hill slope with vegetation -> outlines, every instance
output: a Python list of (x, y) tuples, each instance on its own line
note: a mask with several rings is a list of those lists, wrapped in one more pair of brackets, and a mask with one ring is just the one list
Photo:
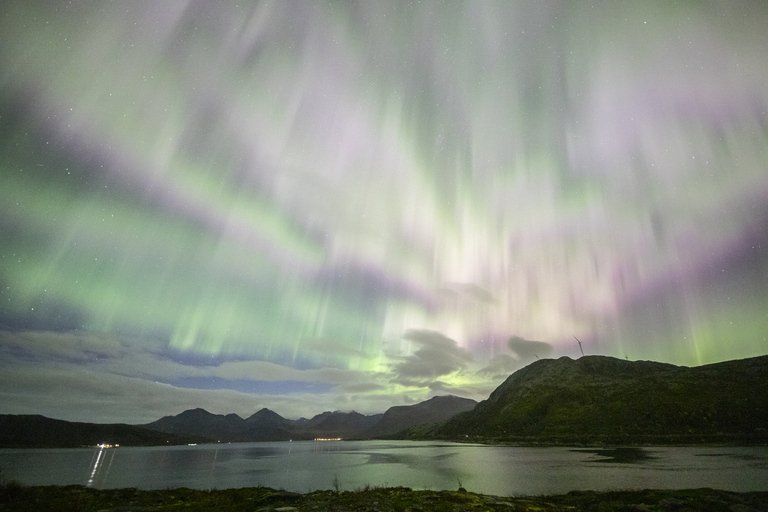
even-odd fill
[(459, 414), (431, 431), (418, 433), (422, 437), (491, 442), (526, 442), (554, 444), (594, 443), (710, 443), (731, 442), (751, 444), (768, 442), (768, 356), (726, 362), (696, 367), (685, 367), (646, 361), (632, 362), (605, 356), (588, 356), (573, 360), (567, 357), (537, 361), (513, 374), (473, 410)]

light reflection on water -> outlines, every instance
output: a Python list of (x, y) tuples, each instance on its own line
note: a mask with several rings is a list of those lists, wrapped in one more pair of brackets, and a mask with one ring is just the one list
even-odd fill
[(98, 488), (136, 487), (146, 489), (159, 489), (185, 486), (199, 489), (266, 486), (300, 492), (333, 488), (335, 479), (347, 490), (371, 486), (405, 486), (417, 489), (457, 489), (460, 485), (471, 491), (498, 495), (563, 493), (572, 490), (589, 490), (709, 487), (733, 491), (768, 490), (768, 447), (733, 447), (711, 448), (677, 447), (592, 449), (559, 447), (545, 448), (488, 446), (435, 442), (372, 441), (352, 442), (306, 442), (253, 443), (164, 447), (126, 447), (28, 450), (12, 449), (0, 450), (0, 469), (7, 480), (14, 479), (30, 485), (57, 485), (80, 484)]
[[(92, 460), (92, 469), (86, 486), (92, 487), (94, 483), (94, 479), (97, 477), (97, 473), (101, 470), (104, 458), (106, 458), (105, 454), (106, 446), (99, 446), (97, 451), (95, 451)], [(111, 450), (111, 455), (108, 467), (101, 479), (105, 481), (114, 459), (115, 451)]]

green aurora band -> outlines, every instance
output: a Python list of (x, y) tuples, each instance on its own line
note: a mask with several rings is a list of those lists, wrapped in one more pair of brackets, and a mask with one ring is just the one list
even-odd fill
[[(577, 336), (588, 353), (695, 365), (768, 353), (768, 92), (768, 10), (764, 5), (722, 2), (214, 2), (49, 2), (18, 0), (0, 6), (0, 374), (0, 412), (36, 412), (73, 419), (153, 420), (177, 406), (203, 404), (217, 412), (251, 413), (260, 404), (295, 417), (337, 408), (370, 412), (448, 392), (481, 399), (511, 372), (537, 357), (578, 356)], [(102, 403), (124, 407), (121, 413), (98, 409), (99, 394), (81, 383), (95, 374), (123, 390)], [(56, 387), (83, 394), (80, 402), (46, 394)], [(148, 404), (153, 392), (168, 398)]]

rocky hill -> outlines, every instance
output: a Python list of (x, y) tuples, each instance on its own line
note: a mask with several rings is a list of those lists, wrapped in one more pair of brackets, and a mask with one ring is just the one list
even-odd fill
[(632, 362), (605, 356), (588, 356), (573, 360), (567, 357), (537, 361), (513, 374), (472, 411), (461, 413), (430, 432), (428, 437), (493, 442), (535, 442), (565, 444), (580, 443), (699, 443), (722, 442), (755, 443), (768, 442), (768, 356), (726, 362), (690, 368), (645, 361)]

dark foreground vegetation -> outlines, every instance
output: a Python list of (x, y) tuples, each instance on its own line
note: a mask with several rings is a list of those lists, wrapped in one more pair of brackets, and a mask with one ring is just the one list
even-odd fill
[(58, 486), (28, 487), (12, 483), (0, 487), (0, 511), (35, 511), (46, 510), (69, 511), (201, 511), (205, 510), (228, 511), (265, 511), (280, 510), (313, 511), (317, 510), (346, 511), (607, 511), (768, 511), (768, 492), (735, 493), (710, 489), (621, 491), (607, 492), (575, 491), (564, 495), (527, 497), (500, 497), (477, 494), (460, 489), (456, 491), (412, 490), (408, 488), (367, 488), (354, 491), (318, 491), (302, 494), (262, 487), (204, 491), (184, 488), (148, 491), (133, 489), (112, 489), (100, 490), (77, 486)]

